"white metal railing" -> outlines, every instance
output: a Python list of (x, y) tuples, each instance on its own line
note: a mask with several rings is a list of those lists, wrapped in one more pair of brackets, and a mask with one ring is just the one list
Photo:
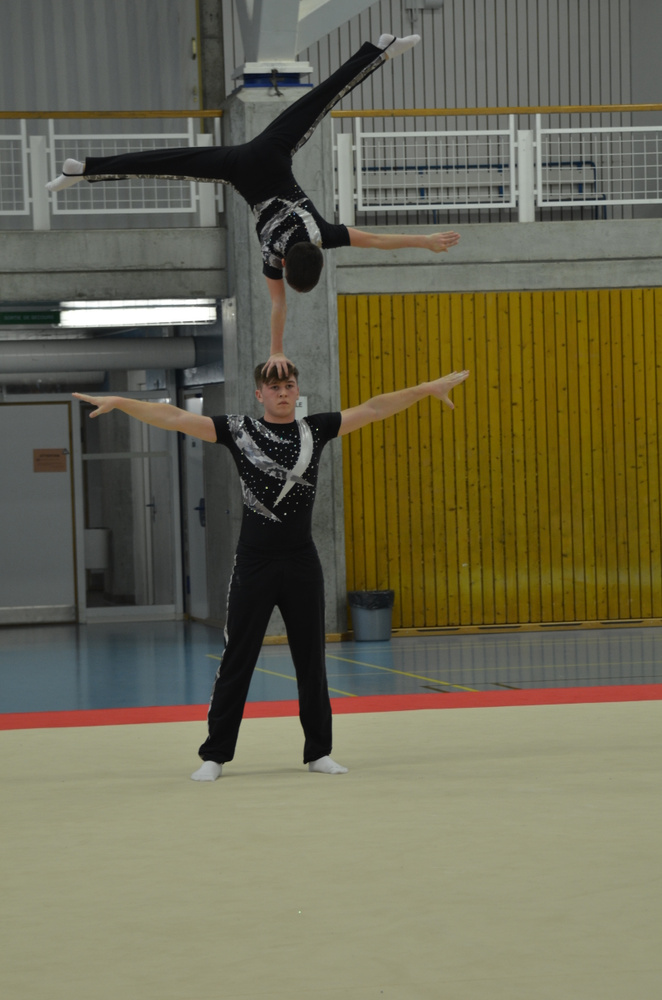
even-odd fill
[(28, 215), (30, 211), (29, 202), (28, 173), (28, 147), (26, 121), (16, 122), (19, 131), (0, 136), (0, 215)]
[[(354, 118), (354, 132), (337, 134), (337, 198), (340, 220), (352, 225), (358, 213), (495, 209), (516, 210), (519, 221), (534, 221), (537, 208), (662, 204), (662, 125), (561, 128), (543, 127), (541, 114), (535, 115), (535, 130), (517, 129), (517, 115), (508, 114), (508, 127), (477, 130), (383, 132), (363, 130), (361, 115)], [(146, 179), (99, 184), (80, 184), (51, 195), (45, 190), (46, 180), (58, 173), (66, 156), (105, 155), (164, 146), (220, 143), (220, 121), (213, 117), (214, 134), (198, 132), (193, 116), (177, 131), (174, 119), (166, 132), (76, 132), (49, 121), (46, 136), (33, 119), (6, 120), (0, 133), (0, 218), (31, 216), (33, 229), (48, 229), (58, 216), (150, 214), (197, 214), (200, 226), (214, 226), (222, 206), (222, 185)], [(527, 109), (502, 109), (520, 113)]]
[(514, 116), (510, 116), (509, 127), (505, 129), (458, 131), (426, 131), (379, 133), (362, 131), (360, 118), (356, 126), (356, 203), (358, 211), (388, 211), (409, 208), (413, 205), (430, 209), (453, 208), (516, 207), (516, 194), (512, 169), (515, 162), (516, 133)]
[(28, 123), (24, 118), (16, 122), (20, 131), (0, 133), (0, 218), (31, 215), (34, 229), (49, 230), (54, 217), (63, 216), (183, 213), (189, 215), (197, 214), (199, 226), (216, 226), (218, 212), (223, 210), (222, 186), (175, 180), (135, 179), (104, 184), (78, 184), (59, 192), (49, 193), (45, 187), (46, 181), (60, 173), (63, 160), (69, 157), (83, 160), (87, 156), (117, 155), (124, 152), (183, 146), (220, 144), (220, 122), (214, 118), (214, 134), (198, 132), (194, 118), (187, 118), (185, 129), (173, 127), (164, 132), (131, 131), (107, 133), (63, 131), (53, 119), (48, 120), (47, 134), (29, 134)]
[(364, 131), (361, 117), (355, 118), (353, 134), (340, 131), (336, 137), (337, 161), (337, 199), (340, 221), (352, 225), (358, 213), (375, 212), (430, 211), (517, 208), (519, 221), (535, 221), (535, 208), (653, 204), (662, 204), (662, 125), (565, 128), (543, 128), (541, 114), (535, 117), (535, 130), (517, 129), (515, 115), (510, 115), (507, 129), (389, 132)]
[[(536, 137), (538, 151), (536, 192), (538, 205), (625, 205), (662, 203), (662, 126), (628, 126), (565, 128), (544, 128), (539, 114), (536, 118)], [(574, 183), (569, 184), (567, 178), (574, 174)]]

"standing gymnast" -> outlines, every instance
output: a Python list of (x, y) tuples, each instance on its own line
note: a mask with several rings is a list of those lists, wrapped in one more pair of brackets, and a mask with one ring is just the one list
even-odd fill
[(46, 185), (50, 191), (60, 191), (82, 180), (97, 181), (142, 177), (222, 182), (230, 184), (242, 195), (253, 211), (263, 259), (263, 269), (271, 300), (271, 351), (267, 370), (275, 365), (279, 374), (285, 374), (287, 360), (283, 353), (283, 337), (286, 315), (286, 300), (282, 277), (298, 292), (309, 292), (318, 282), (323, 264), (321, 249), (345, 246), (385, 249), (415, 247), (443, 253), (458, 242), (460, 236), (453, 231), (428, 235), (371, 233), (325, 221), (296, 182), (292, 170), (292, 155), (306, 142), (319, 122), (342, 98), (387, 60), (408, 50), (420, 41), (418, 34), (400, 38), (384, 33), (376, 45), (367, 43), (325, 81), (310, 90), (289, 106), (255, 139), (237, 146), (162, 149), (104, 157), (87, 157), (83, 163), (70, 158), (64, 161), (63, 173)]
[(324, 580), (312, 533), (312, 519), (321, 453), (328, 441), (394, 415), (427, 398), (435, 398), (451, 410), (455, 407), (448, 394), (467, 379), (469, 371), (455, 371), (438, 379), (376, 396), (343, 411), (320, 413), (296, 419), (296, 402), (299, 396), (298, 370), (288, 361), (286, 375), (265, 374), (262, 363), (255, 369), (256, 398), (264, 414), (257, 419), (249, 415), (196, 415), (172, 405), (122, 397), (73, 394), (77, 399), (93, 404), (92, 418), (118, 410), (144, 423), (222, 445), (230, 451), (242, 483), (243, 514), (228, 596), (224, 651), (215, 680), (208, 715), (208, 737), (198, 750), (203, 763), (191, 776), (195, 781), (213, 781), (222, 775), (223, 764), (232, 761), (251, 680), (274, 606), (282, 612), (297, 680), (300, 720), (304, 733), (303, 761), (313, 773), (340, 774), (348, 770), (332, 759), (332, 713), (325, 668)]

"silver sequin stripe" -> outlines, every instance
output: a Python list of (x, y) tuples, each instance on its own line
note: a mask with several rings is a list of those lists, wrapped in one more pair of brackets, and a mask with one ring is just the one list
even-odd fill
[[(298, 462), (293, 469), (289, 469), (277, 462), (265, 453), (251, 435), (246, 425), (246, 419), (236, 415), (228, 415), (228, 428), (236, 446), (258, 470), (274, 478), (311, 487), (301, 476)], [(300, 440), (305, 440), (300, 427), (299, 428)], [(310, 458), (307, 459), (306, 468), (309, 463)]]
[(156, 174), (141, 174), (106, 174), (102, 175), (98, 174), (88, 176), (83, 174), (83, 179), (89, 183), (111, 180), (140, 179), (165, 179), (187, 181), (203, 183), (222, 183), (231, 186), (231, 182), (221, 178), (199, 177), (178, 174), (172, 175), (160, 173)]
[[(254, 206), (253, 211), (259, 228), (260, 216), (271, 205), (275, 202), (282, 202), (282, 207), (264, 225), (260, 230), (260, 238), (261, 246), (267, 251), (269, 258), (269, 265), (281, 269), (281, 258), (285, 253), (289, 237), (294, 229), (292, 224), (287, 228), (288, 217), (293, 213), (301, 220), (311, 243), (321, 247), (322, 243), (321, 232), (314, 218), (308, 210), (303, 207), (304, 199), (300, 199), (295, 202), (283, 202), (282, 196), (277, 196)], [(273, 240), (271, 244), (283, 252), (280, 257), (270, 251), (270, 243), (273, 233), (280, 226), (286, 227), (277, 239)]]
[(286, 438), (282, 438), (276, 434), (269, 428), (252, 418), (248, 417), (249, 422), (254, 429), (268, 440), (270, 440), (276, 443), (289, 446), (299, 443), (293, 439)]
[(246, 507), (253, 512), (261, 515), (272, 521), (280, 522), (281, 519), (278, 517), (256, 498), (255, 496), (245, 484), (243, 480), (241, 480), (243, 502)]
[(300, 441), (300, 451), (299, 456), (295, 465), (289, 474), (286, 482), (283, 486), (279, 495), (274, 504), (275, 507), (287, 494), (292, 489), (295, 482), (301, 482), (312, 487), (312, 484), (310, 484), (300, 478), (307, 470), (312, 459), (314, 446), (311, 428), (305, 420), (300, 419), (296, 421), (299, 433)]
[(228, 587), (226, 598), (226, 612), (224, 629), (223, 629), (225, 644), (223, 652), (221, 656), (218, 668), (216, 672), (208, 706), (207, 718), (209, 721), (209, 716), (216, 686), (219, 679), (220, 674), (224, 657), (228, 647), (229, 638), (227, 624), (230, 596), (236, 570), (237, 556), (235, 552), (233, 562), (232, 571)]

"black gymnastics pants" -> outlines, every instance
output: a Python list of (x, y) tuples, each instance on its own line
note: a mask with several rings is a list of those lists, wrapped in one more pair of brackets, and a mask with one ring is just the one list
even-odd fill
[(370, 43), (366, 44), (326, 80), (306, 92), (295, 102), (287, 106), (277, 118), (254, 139), (247, 143), (235, 146), (205, 147), (180, 147), (122, 154), (106, 157), (86, 157), (83, 176), (91, 180), (117, 180), (132, 176), (227, 182), (232, 185), (252, 206), (273, 196), (286, 193), (293, 181), (291, 162), (292, 155), (306, 142), (319, 122), (337, 102), (386, 60), (385, 52)]
[(329, 754), (332, 746), (332, 716), (325, 667), (324, 586), (321, 566), (315, 545), (311, 542), (298, 549), (286, 550), (282, 555), (262, 554), (239, 544), (229, 591), (225, 634), (226, 644), (214, 684), (208, 715), (208, 737), (198, 751), (202, 759), (223, 763), (232, 760), (249, 687), (273, 607), (279, 607), (285, 624), (298, 687), (299, 715), (305, 738), (303, 759), (305, 763)]

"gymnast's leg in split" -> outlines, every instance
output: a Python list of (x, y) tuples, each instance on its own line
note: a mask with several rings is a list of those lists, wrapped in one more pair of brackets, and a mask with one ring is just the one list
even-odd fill
[(281, 181), (283, 170), (291, 177), (291, 157), (308, 139), (321, 119), (348, 93), (389, 58), (404, 52), (419, 40), (418, 35), (399, 40), (391, 35), (382, 35), (377, 45), (367, 43), (326, 80), (310, 90), (284, 110), (259, 136), (247, 143), (236, 146), (202, 147), (177, 147), (128, 153), (105, 157), (88, 157), (82, 162), (69, 158), (65, 161), (62, 174), (46, 185), (50, 191), (61, 191), (81, 181), (119, 180), (134, 177), (220, 182), (231, 184), (252, 205), (272, 196), (272, 187)]

